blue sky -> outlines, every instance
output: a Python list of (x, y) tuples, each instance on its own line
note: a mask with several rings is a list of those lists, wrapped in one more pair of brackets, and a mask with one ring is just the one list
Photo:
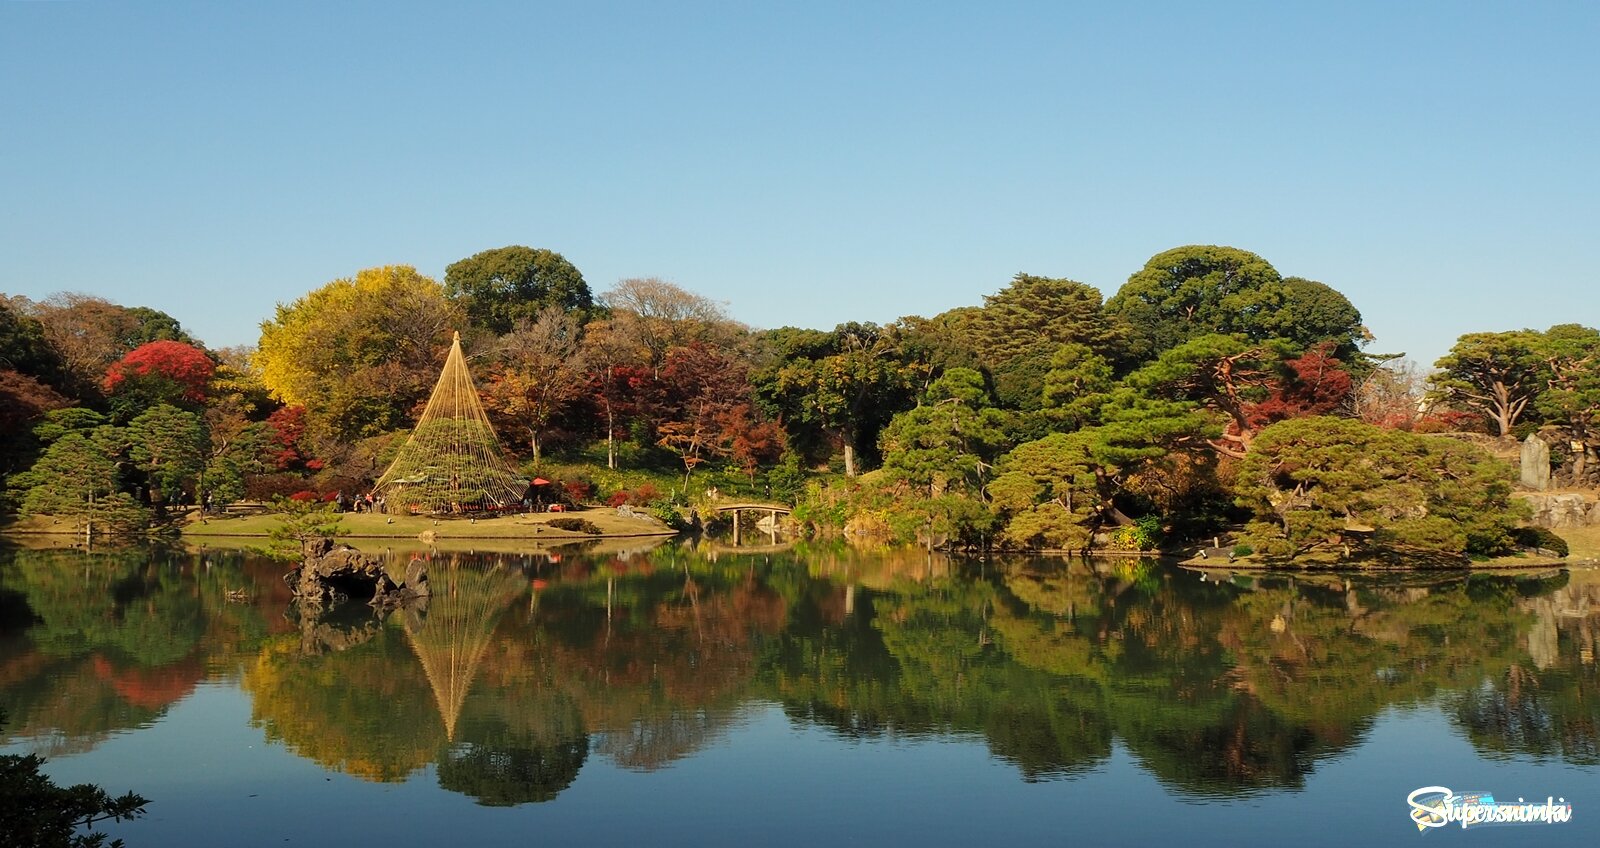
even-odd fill
[(625, 276), (659, 276), (726, 303), (734, 317), (759, 327), (890, 320), (979, 302), (1019, 271), (1084, 280), (1109, 296), (1155, 252), (1187, 243), (1230, 244), (1260, 253), (1284, 273), (1320, 279), (1348, 294), (1378, 338), (1373, 347), (1431, 363), (1462, 332), (1600, 320), (1593, 252), (1600, 215), (1600, 3), (725, 3), (195, 3), (0, 2), (0, 291), (37, 297), (68, 289), (168, 311), (212, 346), (252, 343), (275, 305), (365, 266), (408, 263), (440, 278), (447, 263), (487, 248), (519, 243), (561, 251), (599, 292)]

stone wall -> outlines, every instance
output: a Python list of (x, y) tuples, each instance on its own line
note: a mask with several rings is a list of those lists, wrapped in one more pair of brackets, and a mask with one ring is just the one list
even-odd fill
[(1532, 524), (1552, 529), (1575, 528), (1600, 525), (1600, 500), (1592, 493), (1517, 493), (1517, 497), (1524, 499), (1533, 509)]

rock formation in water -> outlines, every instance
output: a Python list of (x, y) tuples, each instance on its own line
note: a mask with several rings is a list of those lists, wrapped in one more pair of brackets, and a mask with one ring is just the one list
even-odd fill
[(366, 555), (345, 546), (336, 547), (331, 539), (323, 538), (305, 542), (303, 563), (285, 575), (285, 581), (303, 610), (336, 606), (351, 600), (361, 600), (377, 608), (397, 607), (428, 594), (426, 569), (418, 559), (408, 566), (404, 584), (396, 584), (388, 575), (379, 558)]

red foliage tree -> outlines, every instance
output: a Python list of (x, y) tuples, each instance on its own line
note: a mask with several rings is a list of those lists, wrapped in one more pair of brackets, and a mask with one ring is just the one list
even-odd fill
[(180, 342), (163, 340), (146, 343), (131, 351), (108, 368), (102, 384), (103, 390), (112, 395), (136, 392), (147, 395), (151, 402), (184, 402), (203, 405), (216, 364), (206, 353), (191, 345)]
[(1283, 361), (1286, 373), (1276, 381), (1268, 398), (1252, 405), (1248, 413), (1251, 428), (1257, 430), (1281, 420), (1330, 414), (1345, 405), (1353, 389), (1353, 382), (1340, 361), (1332, 355), (1332, 346), (1326, 343), (1310, 349), (1299, 357)]
[(281, 470), (321, 467), (319, 462), (314, 466), (315, 460), (308, 457), (302, 448), (306, 434), (306, 409), (303, 405), (279, 408), (266, 419), (272, 434), (272, 444), (275, 451), (270, 460)]

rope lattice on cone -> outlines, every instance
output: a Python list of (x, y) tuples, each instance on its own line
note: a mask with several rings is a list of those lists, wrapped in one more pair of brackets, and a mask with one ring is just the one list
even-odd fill
[(454, 337), (443, 371), (413, 432), (373, 489), (383, 495), (390, 512), (457, 512), (497, 508), (518, 503), (527, 489), (528, 481), (511, 470), (482, 405), (465, 362), (458, 332)]

